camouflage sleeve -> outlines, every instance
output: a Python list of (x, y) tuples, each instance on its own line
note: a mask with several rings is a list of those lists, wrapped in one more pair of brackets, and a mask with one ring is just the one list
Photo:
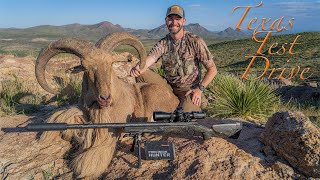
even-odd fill
[(199, 61), (207, 68), (214, 66), (214, 64), (213, 57), (208, 48), (206, 44), (202, 38), (198, 38), (196, 42), (196, 50), (197, 54), (196, 56)]
[(149, 56), (150, 56), (157, 60), (164, 54), (166, 50), (165, 45), (165, 41), (164, 39), (160, 39), (162, 40), (158, 41), (150, 51), (148, 55)]

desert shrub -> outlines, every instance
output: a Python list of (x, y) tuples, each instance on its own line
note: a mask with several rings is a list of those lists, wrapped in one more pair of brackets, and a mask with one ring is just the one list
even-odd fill
[(39, 109), (39, 105), (41, 101), (41, 95), (38, 93), (33, 92), (30, 88), (31, 85), (29, 85), (25, 82), (20, 79), (15, 75), (13, 74), (9, 79), (2, 81), (1, 80), (0, 101), (0, 116), (10, 115), (22, 113), (31, 113), (36, 111)]
[(291, 98), (289, 101), (283, 102), (279, 108), (279, 111), (299, 111), (301, 112), (308, 117), (311, 121), (312, 122), (320, 128), (320, 110), (319, 102), (316, 104), (312, 103), (299, 103), (298, 100), (294, 99)]
[[(57, 104), (60, 106), (68, 105), (77, 103), (79, 98), (81, 94), (82, 88), (82, 78), (78, 78), (74, 77), (72, 78), (65, 78), (63, 79), (61, 84), (60, 85), (60, 90), (58, 95), (57, 93)], [(66, 85), (65, 81), (69, 81)]]
[(279, 102), (279, 98), (274, 91), (266, 82), (259, 80), (240, 80), (239, 78), (232, 75), (217, 75), (213, 82), (208, 86), (206, 94), (209, 98), (208, 112), (211, 116), (218, 117), (240, 117), (248, 120), (257, 121), (262, 121), (266, 119), (271, 113), (275, 111), (276, 106)]
[(320, 128), (320, 116), (309, 116), (310, 121)]

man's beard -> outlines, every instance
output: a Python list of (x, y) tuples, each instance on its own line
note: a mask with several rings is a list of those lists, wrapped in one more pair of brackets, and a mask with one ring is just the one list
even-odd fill
[(175, 25), (173, 25), (168, 26), (167, 24), (167, 27), (170, 33), (175, 34), (179, 33), (183, 27), (183, 26), (178, 25), (178, 30), (174, 31), (171, 29), (169, 29)]

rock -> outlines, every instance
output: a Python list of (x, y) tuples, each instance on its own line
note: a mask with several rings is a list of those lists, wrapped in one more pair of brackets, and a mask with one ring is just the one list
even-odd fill
[(317, 82), (305, 82), (301, 83), (301, 85), (306, 86), (308, 86), (316, 88), (318, 87)]
[(266, 156), (271, 155), (275, 155), (275, 151), (271, 148), (273, 147), (268, 146), (264, 146), (262, 150)]
[(33, 132), (7, 132), (6, 128), (10, 128), (20, 126), (25, 126), (27, 122), (34, 121), (39, 122), (44, 115), (38, 115), (38, 117), (21, 115), (10, 117), (6, 117), (0, 118), (0, 129), (1, 127), (0, 136), (0, 179), (52, 179), (52, 177), (69, 172), (70, 172), (63, 157), (71, 146), (68, 142), (60, 140), (46, 144), (39, 144), (37, 140), (37, 133)]
[(266, 128), (264, 132), (260, 136), (262, 142), (267, 145), (272, 147), (274, 149), (278, 156), (280, 156), (286, 160), (294, 167), (306, 175), (310, 177), (320, 177), (320, 130), (305, 116), (299, 112), (290, 112), (280, 112), (276, 113), (270, 118), (266, 124)]
[(281, 78), (279, 81), (286, 86), (292, 86), (293, 84), (291, 80), (285, 78)]
[[(238, 139), (226, 139), (215, 137), (205, 141), (199, 136), (195, 136), (191, 133), (175, 134), (164, 134), (166, 133), (153, 134), (143, 138), (145, 140), (167, 140), (175, 143), (176, 157), (174, 161), (157, 160), (142, 160), (142, 168), (136, 168), (137, 160), (136, 152), (131, 152), (132, 138), (123, 138), (119, 143), (113, 159), (105, 174), (100, 179), (236, 179), (281, 179), (297, 178), (296, 174), (292, 175), (290, 168), (286, 163), (272, 166), (261, 163), (262, 158), (259, 156), (265, 156), (260, 152), (264, 145), (258, 140), (258, 136), (264, 129), (260, 127), (245, 123), (242, 132)], [(41, 145), (36, 140), (36, 133), (6, 133), (0, 130), (0, 179), (73, 179), (72, 171), (66, 167), (67, 159), (66, 153), (71, 144), (59, 140), (51, 142), (47, 145)], [(49, 116), (48, 111), (27, 116), (21, 115), (10, 117), (0, 118), (0, 127), (4, 128), (20, 126), (24, 126), (30, 122), (39, 123)], [(213, 124), (220, 123), (212, 119), (201, 120), (201, 124), (210, 126)], [(271, 148), (266, 147), (264, 151), (272, 153)], [(278, 157), (270, 155), (270, 159)], [(305, 176), (297, 174), (300, 178)], [(273, 164), (278, 160), (273, 160)]]
[(271, 166), (275, 171), (279, 172), (282, 176), (282, 178), (284, 178), (288, 179), (294, 175), (294, 170), (289, 166), (279, 161), (278, 161)]
[(305, 86), (301, 86), (286, 87), (281, 87), (279, 91), (281, 92), (283, 98), (288, 101), (290, 100), (294, 100), (301, 104), (315, 104), (315, 105), (320, 102), (320, 87)]
[[(168, 140), (175, 143), (176, 159), (172, 161), (152, 161), (142, 160), (142, 167), (139, 169), (135, 169), (137, 161), (136, 152), (132, 153), (130, 151), (132, 140), (123, 140), (119, 145), (119, 150), (115, 153), (115, 157), (112, 161), (104, 179), (233, 179), (237, 180), (248, 179), (281, 179), (281, 177), (291, 177), (291, 174), (287, 174), (284, 166), (279, 166), (278, 171), (274, 170), (271, 166), (261, 162), (264, 155), (260, 152), (264, 145), (256, 138), (261, 134), (264, 129), (256, 125), (245, 123), (243, 129), (239, 138), (235, 140), (218, 138), (214, 137), (208, 140), (204, 141), (199, 137), (194, 137), (189, 133), (179, 135), (169, 134), (171, 135), (160, 134), (163, 136), (170, 136), (166, 138), (162, 137), (162, 140)], [(209, 118), (205, 122), (199, 121), (203, 125), (208, 125), (217, 121)], [(145, 137), (145, 140), (156, 140)], [(222, 122), (230, 121), (224, 119)], [(291, 178), (295, 178), (295, 175)]]
[(277, 156), (269, 155), (264, 159), (269, 163), (274, 163), (275, 161), (279, 159), (279, 157)]
[(277, 87), (288, 86), (292, 86), (293, 84), (291, 80), (284, 78), (280, 78), (282, 79), (270, 79), (269, 81), (271, 85), (272, 83), (272, 85)]

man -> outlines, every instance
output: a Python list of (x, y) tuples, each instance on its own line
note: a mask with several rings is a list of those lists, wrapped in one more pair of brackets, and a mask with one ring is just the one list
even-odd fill
[[(179, 98), (180, 102), (179, 106), (183, 108), (185, 112), (195, 111), (199, 111), (202, 100), (204, 100), (203, 91), (213, 79), (217, 73), (216, 67), (213, 61), (212, 56), (202, 38), (184, 30), (184, 25), (186, 20), (184, 11), (182, 7), (175, 5), (168, 7), (165, 20), (167, 27), (170, 33), (156, 44), (149, 53), (146, 59), (146, 66), (141, 70), (138, 63), (130, 72), (131, 76), (137, 77), (137, 81), (140, 82), (157, 83), (162, 84), (173, 90), (174, 94)], [(162, 68), (164, 69), (166, 81), (162, 79), (161, 80), (159, 75), (147, 69), (156, 62), (162, 56)], [(203, 64), (207, 71), (202, 81), (201, 80), (201, 64)]]

